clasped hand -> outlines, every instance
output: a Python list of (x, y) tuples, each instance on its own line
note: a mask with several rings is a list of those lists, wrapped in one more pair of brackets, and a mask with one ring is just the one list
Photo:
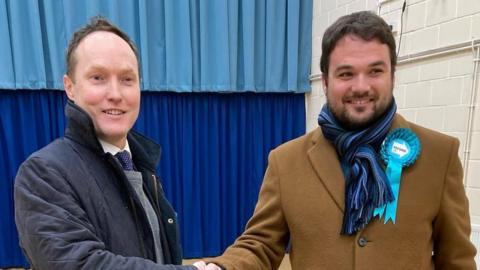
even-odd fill
[(220, 267), (212, 263), (209, 263), (208, 265), (203, 261), (198, 261), (193, 264), (193, 266), (197, 267), (200, 270), (223, 270)]

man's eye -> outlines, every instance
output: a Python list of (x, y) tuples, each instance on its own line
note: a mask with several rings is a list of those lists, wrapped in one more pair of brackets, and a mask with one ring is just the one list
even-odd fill
[(105, 78), (101, 75), (93, 75), (91, 78), (96, 81), (103, 81), (104, 79)]
[(378, 74), (383, 73), (383, 70), (381, 69), (374, 69), (369, 73), (374, 74)]
[(353, 74), (350, 72), (343, 72), (339, 74), (338, 73), (338, 77), (343, 78), (347, 78), (352, 76)]
[(133, 83), (134, 82), (134, 78), (132, 77), (124, 77), (123, 79), (122, 77), (122, 82), (129, 85)]

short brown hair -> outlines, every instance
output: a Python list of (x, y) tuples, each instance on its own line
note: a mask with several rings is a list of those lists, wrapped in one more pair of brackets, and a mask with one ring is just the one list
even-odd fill
[(397, 61), (396, 48), (396, 44), (390, 26), (379, 16), (370, 11), (362, 11), (340, 17), (337, 21), (327, 28), (323, 36), (322, 43), (322, 53), (320, 63), (320, 68), (325, 77), (328, 75), (330, 56), (338, 41), (345, 36), (351, 34), (355, 35), (367, 41), (376, 39), (389, 47), (391, 66), (393, 75)]
[(115, 25), (102, 16), (95, 16), (90, 19), (90, 22), (73, 33), (72, 37), (69, 42), (67, 49), (66, 56), (66, 65), (67, 69), (66, 74), (74, 81), (73, 75), (75, 67), (77, 60), (74, 53), (77, 48), (82, 40), (87, 36), (92, 33), (98, 31), (104, 31), (114, 33), (127, 42), (130, 47), (133, 51), (136, 57), (139, 68), (139, 74), (140, 72), (140, 63), (139, 58), (138, 51), (135, 45), (128, 35)]

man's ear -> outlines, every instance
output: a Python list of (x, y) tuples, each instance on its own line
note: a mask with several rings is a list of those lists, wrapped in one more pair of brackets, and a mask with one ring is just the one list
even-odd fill
[(75, 99), (75, 97), (73, 89), (73, 82), (70, 77), (66, 74), (64, 74), (63, 79), (64, 88), (67, 96), (70, 100), (74, 101)]

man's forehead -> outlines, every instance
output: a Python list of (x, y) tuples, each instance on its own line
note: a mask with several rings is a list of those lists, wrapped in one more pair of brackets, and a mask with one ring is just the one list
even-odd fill
[(358, 44), (368, 45), (372, 46), (370, 45), (385, 46), (388, 50), (388, 45), (382, 42), (377, 38), (373, 38), (368, 40), (364, 39), (358, 35), (354, 34), (346, 34), (337, 41), (332, 51), (333, 52), (336, 48), (341, 47), (351, 47), (356, 48), (360, 45)]
[(99, 60), (102, 58), (106, 58), (116, 56), (121, 56), (121, 58), (131, 62), (138, 66), (138, 60), (133, 50), (127, 42), (122, 38), (114, 33), (105, 31), (95, 31), (84, 38), (79, 44), (77, 48), (74, 53), (77, 58), (77, 62), (79, 62), (78, 56), (82, 56), (81, 59), (87, 58), (91, 61)]
[(108, 31), (94, 31), (83, 38), (80, 42), (77, 48), (90, 49), (94, 51), (100, 44), (104, 46), (114, 47), (128, 49), (134, 56), (135, 54), (133, 50), (127, 42), (127, 41), (118, 35), (112, 32)]
[(123, 38), (112, 32), (106, 31), (94, 31), (83, 38), (73, 52), (72, 57), (74, 68), (72, 68), (73, 73), (71, 75), (73, 79), (79, 71), (88, 73), (95, 72), (114, 72), (121, 74), (133, 73), (140, 78), (140, 67), (135, 53), (128, 43)]
[(366, 40), (354, 35), (346, 35), (339, 40), (332, 51), (330, 57), (330, 65), (333, 64), (336, 66), (345, 66), (352, 65), (355, 63), (369, 66), (388, 65), (390, 58), (390, 52), (387, 44), (381, 43), (378, 39)]

